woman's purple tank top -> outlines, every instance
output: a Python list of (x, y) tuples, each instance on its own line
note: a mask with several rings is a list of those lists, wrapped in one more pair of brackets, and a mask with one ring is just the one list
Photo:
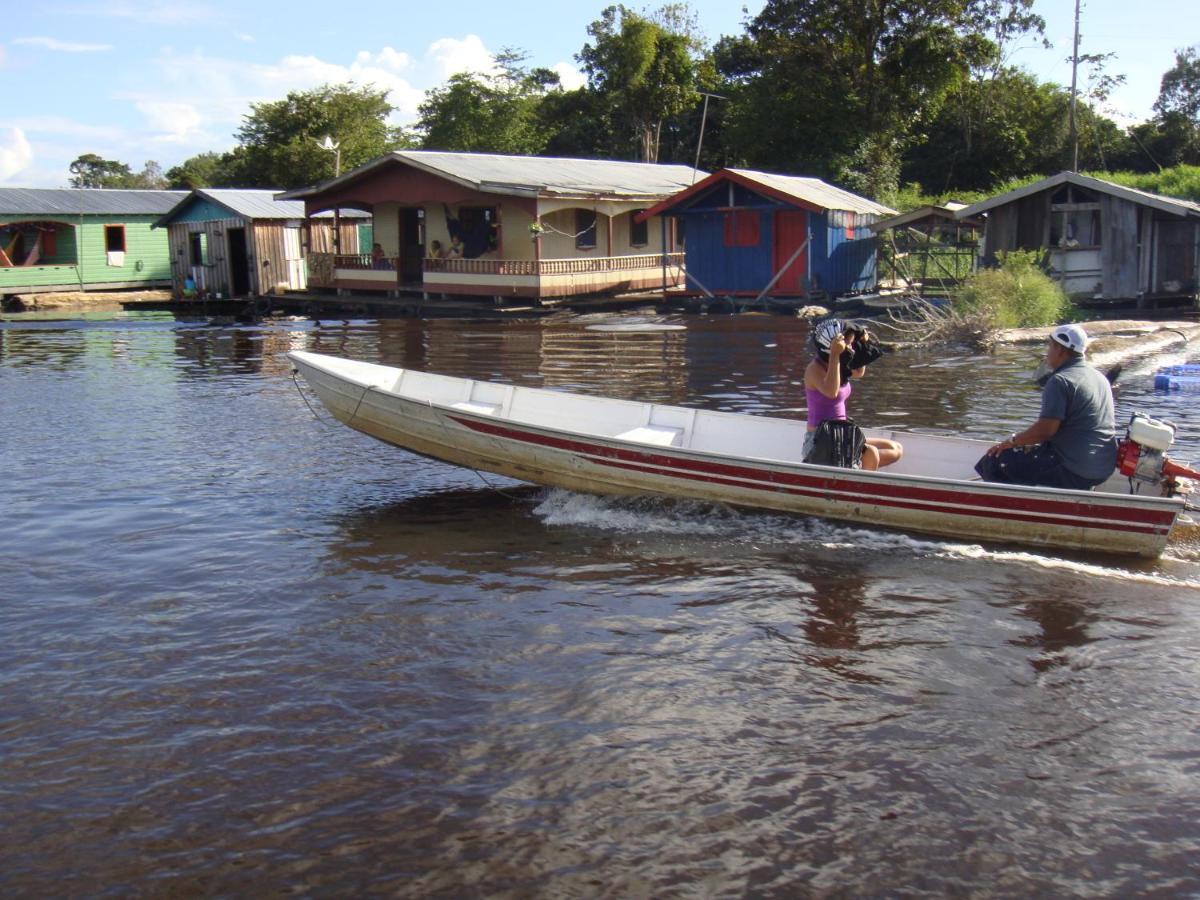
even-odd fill
[(819, 391), (806, 386), (806, 397), (808, 406), (807, 419), (808, 428), (815, 428), (828, 419), (847, 419), (846, 402), (851, 392), (851, 385), (849, 381), (841, 386), (835, 398), (831, 399)]

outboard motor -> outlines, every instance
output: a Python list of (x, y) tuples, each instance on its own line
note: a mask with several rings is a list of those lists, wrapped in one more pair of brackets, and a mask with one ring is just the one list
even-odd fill
[(1176, 426), (1172, 423), (1153, 419), (1140, 412), (1131, 417), (1125, 437), (1119, 444), (1117, 466), (1119, 472), (1130, 479), (1131, 483), (1138, 482), (1160, 486), (1163, 496), (1175, 496), (1180, 489), (1175, 479), (1179, 477), (1200, 480), (1200, 472), (1172, 462), (1165, 455), (1175, 439)]

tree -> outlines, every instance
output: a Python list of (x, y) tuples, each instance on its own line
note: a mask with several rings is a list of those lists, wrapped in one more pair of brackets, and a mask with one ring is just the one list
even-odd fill
[(73, 173), (70, 183), (73, 188), (146, 189), (163, 189), (168, 184), (157, 161), (148, 160), (140, 172), (134, 173), (127, 164), (118, 161), (105, 159), (96, 154), (88, 153), (80, 156), (70, 164), (69, 171)]
[(867, 0), (767, 0), (762, 12), (749, 23), (747, 43), (731, 43), (718, 55), (737, 97), (727, 121), (728, 139), (751, 164), (819, 175), (880, 198), (895, 190), (900, 160), (909, 147), (920, 140), (952, 92), (976, 70), (995, 64), (1002, 51), (997, 38), (988, 37), (999, 29), (1005, 39), (1040, 26), (1040, 20), (1027, 14), (1031, 0)]
[(540, 103), (538, 115), (547, 135), (542, 153), (551, 156), (585, 158), (610, 158), (616, 153), (613, 149), (615, 128), (611, 119), (612, 109), (599, 95), (585, 88), (568, 91), (555, 91), (547, 94)]
[[(594, 42), (586, 44), (576, 58), (581, 63), (588, 78), (589, 89), (602, 97), (611, 108), (612, 121), (635, 141), (640, 159), (650, 162), (658, 160), (664, 122), (684, 112), (696, 102), (695, 80), (696, 74), (692, 53), (697, 40), (687, 32), (676, 33), (659, 23), (632, 12), (623, 6), (609, 6), (587, 29)], [(660, 11), (661, 18), (668, 26), (673, 23), (686, 29), (691, 27), (684, 7), (675, 4)]]
[(1200, 126), (1200, 44), (1186, 49), (1176, 51), (1176, 65), (1162, 76), (1159, 96), (1154, 105), (1155, 110), (1161, 115), (1178, 113)]
[(494, 57), (497, 70), (494, 74), (458, 73), (452, 76), (444, 86), (428, 91), (418, 111), (417, 131), (423, 136), (422, 147), (429, 149), (516, 154), (538, 154), (544, 150), (553, 128), (540, 116), (541, 103), (551, 92), (559, 92), (559, 77), (552, 71), (542, 68), (527, 70), (522, 66), (525, 54), (506, 48)]
[(1163, 164), (1183, 163), (1200, 165), (1200, 45), (1176, 51), (1176, 63), (1162, 77), (1159, 96), (1155, 103), (1157, 131), (1164, 135), (1172, 146), (1171, 159)]
[(290, 188), (314, 184), (334, 176), (337, 156), (319, 146), (323, 136), (330, 136), (339, 146), (342, 172), (385, 154), (403, 143), (403, 134), (386, 121), (394, 109), (387, 99), (388, 91), (348, 85), (325, 85), (314, 90), (289, 93), (284, 100), (254, 104), (237, 134), (239, 146), (222, 161), (230, 166), (230, 172), (239, 187)]
[(228, 155), (210, 151), (198, 154), (185, 160), (177, 166), (167, 170), (165, 177), (171, 189), (193, 190), (199, 188), (233, 185), (228, 159)]
[(73, 176), (69, 181), (72, 188), (107, 188), (124, 187), (133, 174), (127, 164), (114, 160), (105, 159), (94, 153), (87, 153), (79, 156), (70, 164), (69, 169)]
[(167, 188), (168, 182), (159, 163), (153, 160), (147, 160), (141, 171), (131, 175), (123, 186), (130, 188), (161, 190)]

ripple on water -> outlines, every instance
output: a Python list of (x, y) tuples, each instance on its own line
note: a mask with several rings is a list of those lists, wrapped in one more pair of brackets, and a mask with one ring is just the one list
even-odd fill
[[(1139, 563), (1018, 551), (701, 504), (603, 499), (531, 488), (422, 460), (312, 419), (278, 354), (299, 347), (474, 377), (740, 411), (802, 410), (806, 326), (780, 317), (688, 317), (684, 332), (590, 332), (580, 323), (282, 322), (235, 329), (184, 326), (171, 319), (0, 327), (0, 415), (8, 480), (0, 561), (0, 752), (5, 768), (0, 883), (9, 894), (122, 892), (323, 893), (626, 895), (715, 894), (1080, 894), (1195, 893), (1200, 794), (1195, 781), (1200, 559), (1185, 540), (1159, 561)], [(902, 411), (906, 427), (990, 436), (1037, 412), (1022, 353), (950, 360), (917, 351), (891, 355), (854, 390), (864, 421)], [(1167, 409), (1134, 372), (1118, 404)]]

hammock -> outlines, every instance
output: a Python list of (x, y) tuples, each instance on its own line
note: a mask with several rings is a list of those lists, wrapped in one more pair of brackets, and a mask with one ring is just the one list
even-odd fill
[(20, 237), (19, 232), (15, 232), (9, 242), (7, 247), (0, 247), (0, 266), (7, 267), (13, 266), (11, 259), (11, 255), (15, 250), (16, 245)]
[(33, 245), (22, 264), (24, 266), (32, 266), (36, 264), (40, 258), (41, 246), (41, 231), (36, 232)]

